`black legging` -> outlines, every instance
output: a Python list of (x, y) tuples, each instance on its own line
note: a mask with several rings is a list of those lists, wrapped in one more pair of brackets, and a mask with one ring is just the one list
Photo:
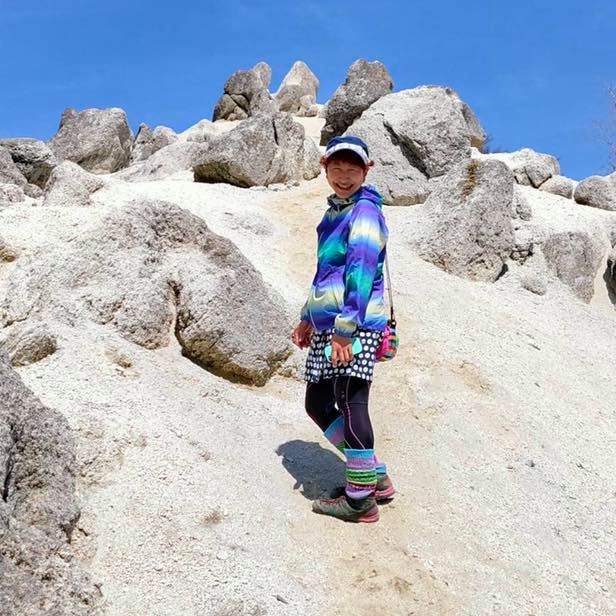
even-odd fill
[(371, 382), (366, 380), (351, 376), (339, 376), (314, 383), (308, 382), (306, 392), (305, 407), (308, 414), (323, 432), (342, 414), (344, 419), (344, 436), (348, 447), (355, 449), (374, 449), (374, 436), (368, 410), (369, 393)]

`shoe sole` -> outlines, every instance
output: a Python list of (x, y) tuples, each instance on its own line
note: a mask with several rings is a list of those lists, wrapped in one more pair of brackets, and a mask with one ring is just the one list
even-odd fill
[(345, 522), (358, 523), (374, 523), (378, 521), (380, 517), (379, 511), (377, 507), (373, 507), (375, 508), (371, 510), (359, 517), (354, 519), (348, 518), (341, 518), (326, 513), (322, 511), (313, 509), (313, 512), (322, 515), (327, 515), (336, 519), (341, 520)]
[(392, 500), (396, 492), (394, 487), (390, 485), (390, 487), (384, 490), (375, 492), (375, 498), (379, 503), (388, 501)]
[(369, 512), (365, 515), (361, 517), (356, 520), (350, 520), (350, 521), (362, 523), (374, 523), (378, 521), (380, 517), (378, 509), (373, 513)]

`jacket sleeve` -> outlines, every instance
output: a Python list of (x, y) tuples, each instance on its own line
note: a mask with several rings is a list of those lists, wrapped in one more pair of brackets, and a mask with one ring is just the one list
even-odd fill
[(386, 234), (380, 209), (369, 201), (361, 201), (354, 206), (351, 218), (348, 239), (345, 273), (345, 290), (344, 305), (340, 314), (336, 317), (334, 325), (334, 334), (345, 337), (352, 337), (357, 327), (362, 325), (365, 318), (366, 312), (378, 266), (378, 258), (386, 243)]

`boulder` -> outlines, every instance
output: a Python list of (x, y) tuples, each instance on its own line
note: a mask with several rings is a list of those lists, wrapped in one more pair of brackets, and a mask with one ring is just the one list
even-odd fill
[(7, 149), (19, 170), (29, 182), (43, 189), (52, 170), (58, 163), (54, 154), (47, 144), (39, 140), (28, 138), (16, 138), (10, 139), (0, 140), (0, 146)]
[(0, 235), (0, 264), (3, 262), (11, 262), (15, 260), (18, 256), (18, 252)]
[(14, 162), (8, 149), (0, 146), (0, 183), (5, 184), (13, 184), (23, 188), (27, 183), (26, 179)]
[(459, 97), (449, 88), (423, 86), (410, 90), (406, 90), (384, 96), (370, 106), (347, 130), (345, 134), (358, 136), (366, 141), (375, 164), (370, 174), (370, 181), (375, 184), (383, 195), (386, 203), (393, 205), (411, 205), (424, 202), (431, 190), (427, 179), (441, 176), (458, 163), (469, 158), (471, 152), (469, 128), (461, 110)]
[(531, 149), (524, 148), (518, 151), (487, 154), (483, 154), (479, 156), (502, 161), (513, 171), (516, 182), (520, 184), (538, 188), (552, 176), (556, 176), (560, 174), (560, 168), (558, 160), (553, 156), (546, 154), (538, 153)]
[(63, 416), (43, 405), (25, 385), (10, 364), (9, 356), (0, 349), (0, 467), (2, 471), (2, 498), (0, 502), (0, 561), (2, 568), (0, 579), (0, 598), (4, 615), (37, 616), (43, 613), (67, 616), (93, 616), (102, 614), (101, 594), (81, 569), (70, 548), (71, 535), (79, 515), (75, 487), (76, 469), (75, 448), (69, 424)]
[(511, 260), (515, 261), (519, 264), (523, 264), (536, 253), (536, 249), (537, 236), (536, 231), (532, 225), (522, 225), (514, 223), (514, 242), (510, 256)]
[(479, 148), (483, 147), (487, 139), (487, 135), (474, 111), (470, 107), (467, 103), (462, 100), (456, 93), (452, 91), (453, 94), (457, 100), (464, 118), (466, 122), (471, 145), (472, 147)]
[(69, 107), (62, 115), (59, 130), (48, 144), (58, 159), (73, 161), (91, 173), (112, 173), (127, 166), (129, 162), (133, 138), (125, 112), (118, 108), (100, 109), (92, 108), (79, 112)]
[(287, 112), (301, 116), (316, 116), (318, 112), (316, 105), (316, 99), (319, 86), (319, 82), (317, 78), (307, 65), (301, 61), (296, 61), (285, 77), (280, 87), (274, 97), (280, 111)]
[(573, 197), (576, 202), (580, 204), (611, 211), (616, 211), (616, 183), (611, 180), (610, 176), (606, 177), (602, 176), (591, 176), (578, 183), (574, 191)]
[(204, 119), (179, 134), (179, 139), (183, 141), (190, 141), (204, 143), (209, 141), (213, 137), (227, 132), (237, 125), (237, 122), (223, 121), (214, 122)]
[(0, 204), (10, 204), (23, 202), (25, 200), (25, 196), (24, 189), (20, 186), (14, 184), (10, 184), (0, 183)]
[(29, 323), (25, 325), (18, 323), (13, 326), (0, 331), (0, 345), (9, 355), (12, 365), (16, 367), (24, 366), (37, 362), (54, 353), (57, 349), (57, 339), (46, 323)]
[(116, 177), (129, 181), (149, 181), (165, 179), (179, 172), (189, 170), (204, 160), (209, 148), (208, 143), (177, 141), (159, 150), (143, 161), (134, 164), (118, 173)]
[(576, 186), (576, 181), (561, 175), (554, 175), (541, 184), (539, 188), (540, 190), (564, 197), (569, 199), (573, 197), (573, 192)]
[(82, 207), (91, 205), (90, 195), (103, 187), (105, 183), (102, 178), (94, 174), (89, 173), (75, 163), (68, 161), (64, 161), (54, 168), (47, 183), (43, 205), (58, 207)]
[(585, 302), (589, 303), (594, 294), (594, 285), (597, 274), (602, 265), (605, 251), (603, 244), (589, 232), (582, 231), (551, 233), (544, 241), (541, 248), (550, 271), (571, 289), (575, 295)]
[(73, 326), (88, 319), (112, 327), (126, 339), (145, 348), (153, 349), (168, 345), (172, 335), (176, 335), (185, 356), (225, 378), (263, 385), (289, 354), (288, 324), (280, 297), (265, 284), (261, 276), (232, 242), (211, 232), (203, 220), (180, 208), (165, 202), (145, 200), (132, 202), (105, 215), (103, 219), (68, 244), (45, 248), (18, 260), (10, 273), (5, 294), (0, 307), (0, 326), (9, 326), (19, 321), (57, 320)]
[(513, 203), (514, 217), (523, 221), (529, 221), (532, 217), (532, 208), (526, 196), (523, 194), (518, 185), (514, 185), (514, 198)]
[(224, 93), (214, 109), (213, 120), (242, 120), (260, 113), (274, 113), (277, 107), (263, 81), (264, 75), (264, 69), (258, 66), (248, 71), (238, 71), (231, 76), (224, 85)]
[(33, 199), (38, 199), (44, 197), (44, 191), (38, 186), (34, 184), (27, 184), (23, 189), (25, 195)]
[(493, 282), (502, 274), (505, 264), (512, 252), (515, 242), (512, 221), (513, 215), (514, 181), (512, 172), (501, 161), (482, 161), (474, 160), (460, 162), (444, 177), (423, 206), (430, 222), (427, 226), (420, 249), (422, 258), (455, 275), (480, 281)]
[(242, 187), (263, 186), (278, 183), (294, 183), (309, 175), (305, 169), (305, 132), (303, 126), (294, 121), (288, 113), (277, 113), (271, 116), (261, 115), (243, 122), (232, 130), (211, 140), (209, 149), (202, 163), (194, 167), (194, 181), (212, 183), (223, 182)]
[(520, 283), (523, 288), (537, 295), (542, 296), (546, 294), (548, 286), (548, 281), (545, 275), (538, 272), (531, 271), (523, 274), (520, 278)]
[(272, 77), (272, 70), (270, 66), (266, 63), (262, 61), (258, 63), (254, 66), (252, 70), (258, 75), (265, 89), (269, 91), (270, 86)]
[(380, 62), (369, 62), (360, 58), (352, 64), (348, 71), (345, 81), (335, 92), (323, 112), (325, 123), (321, 133), (321, 145), (326, 145), (331, 138), (344, 134), (348, 127), (371, 105), (384, 96), (391, 93), (393, 88), (393, 81), (385, 66)]
[(321, 171), (321, 166), (320, 161), (321, 157), (321, 153), (317, 144), (311, 137), (305, 137), (304, 142), (303, 176), (304, 180), (310, 180), (319, 176)]
[(141, 123), (131, 150), (130, 163), (132, 164), (146, 159), (159, 150), (168, 145), (177, 141), (178, 137), (172, 129), (162, 126), (157, 126), (153, 131), (147, 124)]

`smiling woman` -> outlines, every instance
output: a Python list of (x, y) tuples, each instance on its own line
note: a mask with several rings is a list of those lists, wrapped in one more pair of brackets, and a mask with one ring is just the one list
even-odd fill
[(307, 382), (305, 402), (306, 411), (331, 443), (345, 453), (347, 486), (337, 489), (330, 499), (319, 499), (312, 504), (315, 512), (354, 522), (376, 522), (379, 518), (377, 503), (391, 498), (395, 491), (383, 463), (376, 458), (374, 451), (374, 436), (368, 410), (369, 393), (378, 349), (382, 342), (387, 319), (383, 296), (384, 284), (383, 273), (388, 232), (382, 209), (383, 198), (374, 187), (363, 185), (372, 162), (365, 142), (354, 136), (340, 136), (329, 141), (321, 162), (325, 168), (328, 182), (335, 193), (328, 198), (328, 208), (318, 228), (317, 270), (306, 302), (301, 310), (300, 323), (292, 333), (293, 342), (301, 348), (309, 347), (304, 378)]
[(331, 140), (328, 144), (327, 149), (321, 161), (326, 173), (327, 179), (338, 197), (345, 199), (354, 194), (361, 186), (366, 178), (367, 173), (373, 163), (369, 158), (367, 147), (358, 139), (354, 137), (339, 137)]

